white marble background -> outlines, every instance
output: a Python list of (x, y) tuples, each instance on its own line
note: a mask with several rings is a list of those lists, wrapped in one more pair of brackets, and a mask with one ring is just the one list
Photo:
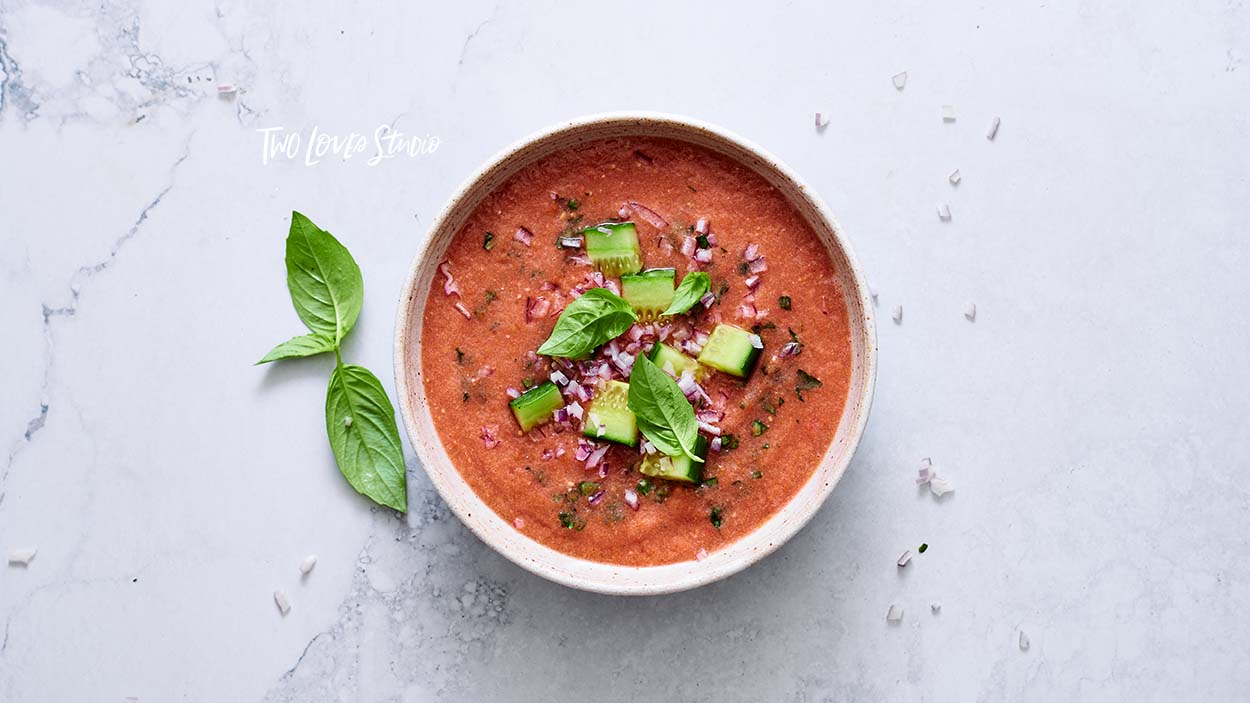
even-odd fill
[[(530, 701), (551, 699), (771, 701), (1242, 700), (1250, 688), (1250, 491), (1250, 278), (1250, 118), (1250, 13), (1241, 0), (1185, 2), (863, 3), (860, 11), (806, 3), (503, 4), (0, 0), (0, 317), (5, 355), (0, 410), (0, 553), (37, 545), (29, 567), (0, 565), (0, 701)], [(443, 506), (410, 453), (411, 513), (403, 520), (358, 498), (337, 475), (321, 424), (326, 358), (257, 369), (250, 365), (273, 344), (301, 330), (283, 287), (282, 245), (290, 209), (301, 209), (346, 241), (365, 271), (366, 307), (346, 353), (389, 381), (391, 326), (400, 281), (430, 219), (458, 182), (489, 155), (525, 133), (571, 116), (612, 109), (657, 109), (709, 119), (764, 144), (806, 176), (837, 211), (882, 300), (880, 377), (872, 420), (853, 468), (815, 521), (773, 557), (726, 582), (681, 595), (631, 600), (576, 593), (532, 577), (481, 546)], [(368, 166), (362, 160), (261, 164), (259, 127), (367, 133), (390, 122), (442, 140), (435, 155)], [(911, 484), (924, 455), (958, 485), (941, 503)], [(925, 540), (932, 548), (901, 572), (893, 560)], [(286, 588), (294, 609), (280, 617), (270, 594)], [(826, 132), (813, 130), (814, 110), (834, 114)], [(308, 552), (321, 558), (306, 580), (297, 567)], [(891, 602), (906, 610), (898, 627), (884, 621)], [(993, 114), (1003, 118), (996, 142), (983, 136)], [(220, 82), (242, 88), (232, 100), (215, 95)], [(939, 105), (956, 105), (958, 121), (942, 123)], [(975, 324), (962, 319), (965, 301), (979, 306)], [(905, 69), (910, 80), (900, 93), (889, 77)], [(887, 320), (893, 305), (906, 307), (901, 326)], [(937, 220), (939, 202), (950, 202), (952, 222)]]

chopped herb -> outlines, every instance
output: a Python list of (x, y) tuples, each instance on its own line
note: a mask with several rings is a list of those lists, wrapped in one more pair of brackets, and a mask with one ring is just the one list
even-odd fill
[(708, 249), (711, 245), (706, 235), (700, 235), (696, 237), (697, 248), (701, 249)]
[(495, 236), (492, 232), (487, 231), (484, 236), (483, 247), (484, 250), (490, 251), (493, 247), (494, 240)]
[(790, 310), (792, 305), (791, 298), (784, 295), (779, 297), (779, 303), (780, 307), (784, 310)]
[(796, 343), (801, 345), (802, 344), (798, 336), (791, 327), (787, 327), (787, 330), (790, 336), (792, 342)]
[(578, 484), (578, 492), (583, 496), (588, 496), (592, 495), (598, 491), (600, 487), (599, 482), (583, 481)]
[(638, 493), (644, 496), (648, 495), (653, 490), (653, 484), (649, 478), (644, 478), (639, 480), (636, 487)]
[(707, 477), (701, 482), (701, 486), (710, 488), (714, 488), (718, 487), (718, 478), (713, 476), (714, 477)]
[(727, 282), (722, 281), (718, 289), (717, 293), (715, 297), (718, 302), (728, 292), (730, 287)]
[(692, 192), (698, 193), (697, 189), (692, 186), (688, 184), (687, 185), (688, 189)]
[(575, 513), (561, 511), (558, 516), (562, 526), (568, 529), (578, 529), (576, 520), (575, 519)]
[(527, 389), (532, 388), (535, 384), (534, 379), (530, 377), (525, 377), (522, 381), (523, 387)]
[(762, 446), (763, 449), (769, 449), (770, 447), (770, 443), (765, 442)]
[(764, 476), (761, 470), (756, 469), (752, 471), (751, 475), (752, 479), (760, 479)]
[(763, 324), (757, 324), (752, 326), (752, 332), (758, 335), (765, 330), (771, 330), (776, 328), (775, 324), (771, 322)]
[(741, 479), (732, 481), (732, 485), (736, 488), (740, 490), (745, 487), (745, 484)]
[(490, 304), (497, 299), (499, 291), (494, 289), (486, 289), (484, 293), (486, 304)]
[(463, 392), (462, 395), (462, 399), (463, 403), (468, 401), (470, 396), (468, 392)]
[(762, 409), (769, 414), (775, 416), (777, 413), (777, 409), (784, 401), (782, 398), (778, 397), (775, 406), (770, 398), (765, 398), (761, 403)]
[(821, 387), (823, 384), (819, 379), (801, 369), (797, 369), (797, 382), (795, 388), (796, 394), (800, 401), (804, 401), (803, 392)]
[(458, 346), (455, 349), (457, 359), (456, 363), (459, 365), (463, 365), (464, 357), (465, 359), (465, 353)]
[(752, 422), (752, 434), (755, 436), (760, 436), (768, 429), (768, 425), (757, 419)]
[(670, 487), (666, 484), (660, 484), (655, 487), (654, 493), (656, 502), (663, 503), (671, 491)]
[(713, 506), (710, 511), (709, 516), (710, 521), (713, 526), (718, 529), (722, 526), (723, 509), (719, 506)]
[(724, 451), (735, 449), (739, 446), (739, 442), (736, 436), (732, 434), (724, 434), (721, 438), (721, 450)]
[(545, 473), (541, 469), (536, 471), (531, 466), (525, 466), (523, 469), (531, 474), (539, 485), (545, 485)]
[(749, 265), (745, 262), (740, 262), (737, 267), (737, 272), (741, 275), (746, 275), (749, 270)]
[(927, 550), (928, 546), (928, 544), (927, 543), (923, 543), (919, 546), (918, 551), (919, 553), (923, 553)]
[(580, 202), (575, 198), (569, 198), (565, 203), (568, 210), (573, 211), (577, 210), (580, 206)]

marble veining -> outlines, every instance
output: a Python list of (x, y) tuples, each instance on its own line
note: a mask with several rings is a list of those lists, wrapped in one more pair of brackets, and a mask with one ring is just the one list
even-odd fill
[[(1250, 447), (1247, 245), (1250, 79), (1243, 66), (1250, 17), (1242, 3), (1213, 0), (1147, 11), (1131, 2), (1025, 7), (885, 2), (862, 8), (635, 3), (627, 11), (555, 2), (522, 7), (476, 0), (450, 5), (121, 0), (0, 0), (0, 306), (6, 352), (0, 401), (0, 553), (38, 546), (30, 564), (0, 564), (0, 701), (531, 701), (561, 694), (607, 700), (1238, 700), (1250, 684), (1250, 647), (1237, 629), (1250, 605), (1245, 469)], [(364, 502), (337, 476), (323, 428), (325, 359), (253, 368), (266, 349), (300, 330), (283, 287), (282, 244), (290, 209), (301, 209), (347, 242), (364, 270), (367, 301), (346, 353), (377, 371), (388, 388), (394, 299), (433, 213), (481, 160), (528, 132), (572, 116), (612, 109), (657, 109), (708, 119), (764, 145), (801, 173), (838, 213), (885, 311), (905, 305), (906, 318), (880, 327), (881, 371), (870, 428), (846, 478), (808, 528), (766, 561), (720, 584), (663, 598), (615, 599), (572, 591), (535, 578), (487, 549), (448, 512), (408, 449), (411, 510), (403, 517)], [(364, 157), (262, 161), (260, 128), (369, 134), (381, 124), (441, 139), (436, 153), (366, 165)], [(937, 500), (912, 480), (924, 456), (957, 490)], [(285, 617), (272, 602), (276, 588), (292, 601)], [(1003, 120), (992, 143), (984, 133), (993, 116)], [(298, 565), (312, 552), (320, 559), (307, 576)]]

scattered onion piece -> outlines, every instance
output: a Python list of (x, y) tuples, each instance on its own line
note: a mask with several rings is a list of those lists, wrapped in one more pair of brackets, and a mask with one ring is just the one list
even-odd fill
[(941, 114), (943, 122), (954, 122), (956, 119), (956, 110), (954, 105), (941, 105)]
[(667, 228), (668, 222), (656, 212), (645, 206), (635, 201), (628, 201), (627, 205), (631, 208), (644, 220), (656, 228)]
[(986, 135), (987, 140), (994, 140), (1002, 120), (996, 115), (992, 120)]
[(892, 76), (892, 80), (894, 87), (898, 90), (903, 90), (906, 84), (908, 76), (907, 72), (905, 71)]
[(974, 302), (970, 302), (966, 304), (963, 314), (965, 318), (970, 321), (975, 321), (976, 315), (976, 306)]
[(277, 589), (273, 593), (274, 602), (282, 615), (287, 615), (291, 609), (291, 605), (287, 594), (281, 589)]
[(711, 249), (698, 249), (694, 256), (695, 260), (701, 263), (710, 263), (713, 255)]
[(456, 310), (462, 314), (466, 319), (471, 319), (472, 317), (471, 313), (462, 303), (458, 302), (454, 305)]
[(698, 561), (702, 561), (706, 559), (709, 555), (706, 549), (701, 548), (696, 552), (695, 559)]
[(891, 604), (887, 612), (886, 617), (887, 623), (896, 624), (900, 622), (903, 616), (903, 609), (897, 605)]
[(519, 227), (514, 234), (514, 239), (520, 242), (526, 246), (531, 246), (533, 239), (533, 234), (526, 227)]
[(560, 237), (559, 242), (560, 246), (566, 248), (580, 248), (583, 244), (583, 238), (579, 236), (575, 236), (573, 237)]
[(639, 501), (636, 492), (632, 489), (628, 489), (624, 491), (624, 501), (632, 510), (639, 510)]
[(27, 547), (12, 550), (8, 556), (8, 564), (16, 566), (28, 566), (35, 557), (37, 553), (37, 547)]
[(896, 305), (892, 311), (892, 318), (895, 323), (901, 323), (903, 318), (903, 309), (902, 305)]
[(450, 270), (449, 262), (443, 262), (438, 267), (440, 272), (445, 276), (444, 289), (445, 296), (449, 296), (453, 295), (460, 296), (460, 290), (453, 277)]
[(897, 565), (900, 567), (904, 567), (908, 564), (912, 557), (912, 554), (910, 550), (906, 550), (899, 558), (897, 561)]

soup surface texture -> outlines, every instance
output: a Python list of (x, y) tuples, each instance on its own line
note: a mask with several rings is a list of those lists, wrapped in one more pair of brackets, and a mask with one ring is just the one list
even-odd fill
[[(851, 347), (847, 305), (829, 254), (790, 203), (753, 170), (702, 147), (679, 141), (634, 138), (594, 141), (556, 153), (522, 169), (478, 205), (450, 245), (424, 308), (421, 365), (426, 396), (442, 444), (462, 476), (491, 509), (531, 539), (578, 558), (627, 565), (657, 565), (700, 558), (751, 532), (784, 506), (810, 477), (832, 441), (846, 403), (851, 369)], [(583, 437), (584, 410), (607, 379), (628, 381), (630, 364), (660, 340), (695, 358), (719, 322), (756, 333), (763, 348), (753, 373), (746, 380), (700, 366), (692, 400), (710, 447), (699, 485), (648, 477), (639, 472), (645, 446), (635, 448)], [(536, 355), (565, 307), (588, 288), (602, 287), (620, 293), (620, 279), (597, 271), (576, 237), (588, 226), (621, 221), (634, 222), (645, 268), (674, 267), (678, 283), (691, 270), (710, 274), (710, 293), (687, 314), (642, 321), (585, 360), (572, 361)], [(550, 380), (558, 382), (565, 407), (552, 420), (523, 433), (508, 403), (519, 391)]]

